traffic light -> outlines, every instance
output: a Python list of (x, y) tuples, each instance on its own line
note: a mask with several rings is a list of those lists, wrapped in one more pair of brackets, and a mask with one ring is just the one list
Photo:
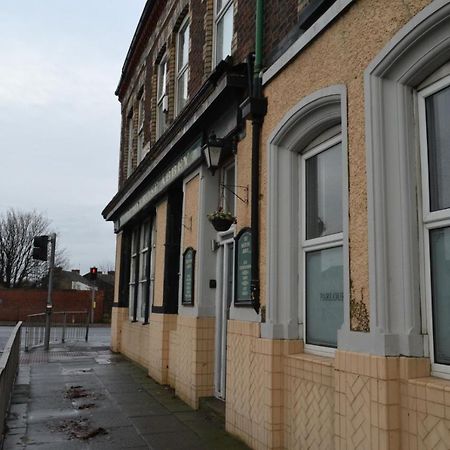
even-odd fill
[(90, 278), (93, 282), (94, 281), (97, 279), (97, 267), (91, 267), (90, 270)]
[(41, 235), (43, 236), (38, 236), (34, 237), (33, 241), (32, 258), (38, 260), (43, 261), (47, 261), (48, 257), (48, 236), (46, 235)]

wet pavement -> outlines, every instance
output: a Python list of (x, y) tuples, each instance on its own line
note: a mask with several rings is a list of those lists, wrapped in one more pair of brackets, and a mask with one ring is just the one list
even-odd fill
[(8, 431), (4, 445), (5, 450), (24, 448), (53, 450), (76, 449), (153, 449), (157, 450), (188, 449), (247, 449), (245, 445), (225, 432), (222, 418), (210, 411), (195, 411), (175, 396), (170, 388), (160, 385), (148, 377), (145, 370), (121, 356), (110, 352), (100, 339), (100, 344), (84, 343), (54, 347), (48, 352), (37, 350), (22, 354), (20, 369), (13, 396), (10, 414), (7, 423)]

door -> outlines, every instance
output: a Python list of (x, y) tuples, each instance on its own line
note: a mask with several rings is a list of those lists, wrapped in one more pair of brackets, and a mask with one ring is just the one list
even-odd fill
[(227, 323), (229, 316), (229, 311), (232, 300), (234, 275), (233, 265), (234, 257), (234, 241), (232, 238), (223, 241), (220, 246), (218, 254), (218, 263), (217, 267), (218, 273), (218, 286), (216, 297), (216, 316), (215, 373), (215, 393), (216, 397), (225, 400), (226, 386), (226, 369), (227, 347)]

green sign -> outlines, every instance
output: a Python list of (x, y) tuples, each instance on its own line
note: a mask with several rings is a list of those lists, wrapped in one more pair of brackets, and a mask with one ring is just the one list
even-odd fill
[(194, 298), (195, 276), (195, 251), (192, 247), (188, 247), (185, 251), (183, 255), (183, 272), (182, 295), (182, 305), (194, 305)]
[(252, 241), (251, 230), (248, 228), (244, 228), (235, 238), (236, 243), (235, 247), (236, 249), (235, 258), (235, 305), (251, 305), (251, 271), (252, 249)]

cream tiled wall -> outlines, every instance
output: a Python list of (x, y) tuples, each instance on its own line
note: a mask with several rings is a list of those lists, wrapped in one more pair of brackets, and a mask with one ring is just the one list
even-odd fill
[(176, 329), (178, 316), (173, 314), (159, 314), (151, 313), (149, 328), (150, 329), (149, 336), (149, 358), (147, 367), (150, 376), (158, 382), (162, 384), (168, 383), (169, 353), (170, 344), (169, 346), (170, 331)]
[(206, 317), (202, 318), (183, 316), (178, 316), (177, 329), (170, 333), (169, 378), (170, 385), (175, 388), (176, 394), (193, 408), (198, 408), (199, 398), (214, 395), (214, 342), (215, 322), (214, 318)]
[[(120, 352), (129, 358), (147, 368), (149, 364), (149, 330), (150, 332), (149, 325), (144, 325), (140, 322), (131, 322), (128, 317), (128, 308), (121, 308), (122, 312), (120, 348)], [(124, 310), (126, 314), (123, 313)]]
[(341, 351), (336, 351), (335, 357), (322, 357), (303, 353), (303, 344), (299, 341), (272, 341), (259, 338), (259, 324), (229, 321), (226, 423), (227, 430), (238, 436), (254, 449), (388, 449), (450, 449), (450, 381), (430, 376), (430, 363), (428, 358), (385, 357)]

